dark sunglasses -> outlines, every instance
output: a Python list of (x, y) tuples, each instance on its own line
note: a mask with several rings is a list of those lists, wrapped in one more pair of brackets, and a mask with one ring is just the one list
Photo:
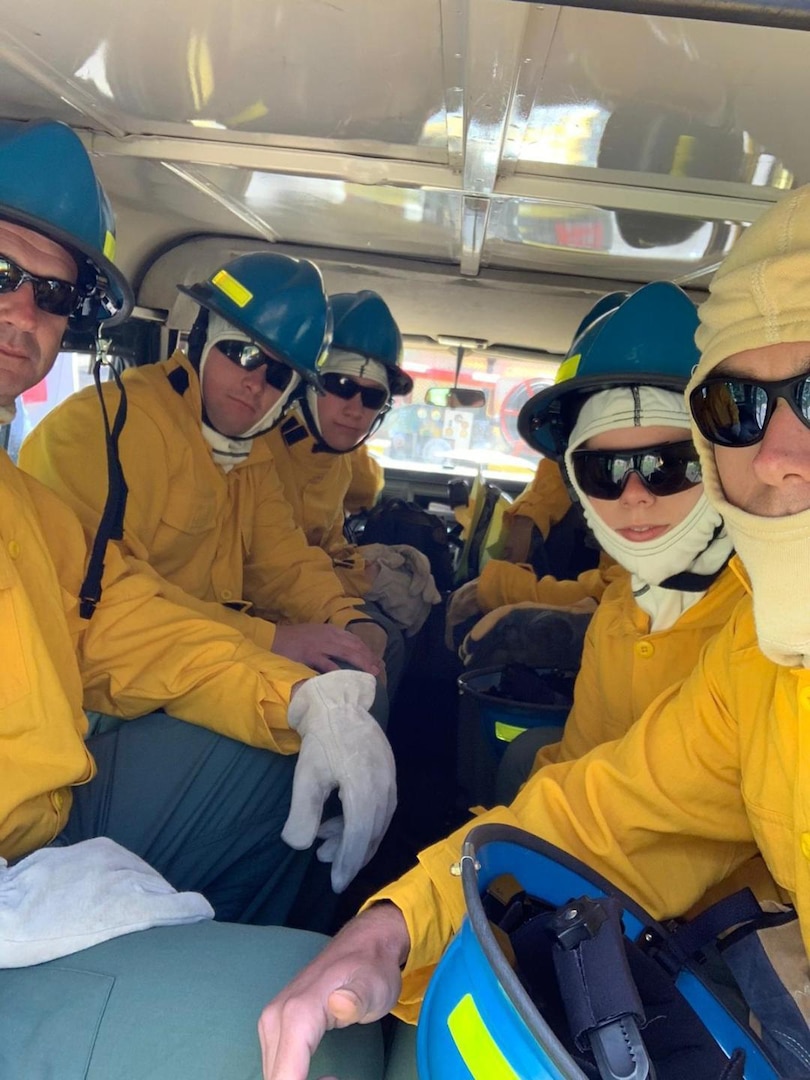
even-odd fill
[(619, 499), (631, 473), (636, 473), (644, 486), (650, 493), (658, 497), (678, 494), (702, 482), (701, 470), (696, 449), (690, 440), (624, 451), (578, 450), (572, 453), (572, 464), (575, 477), (582, 491), (589, 497), (613, 501)]
[(714, 377), (697, 386), (690, 396), (690, 407), (697, 427), (707, 440), (717, 445), (736, 448), (748, 447), (761, 441), (779, 400), (783, 398), (805, 426), (810, 427), (810, 374), (806, 373), (789, 379), (767, 382), (735, 377)]
[(360, 393), (363, 407), (372, 410), (379, 410), (385, 405), (389, 397), (388, 389), (381, 387), (370, 387), (362, 386), (353, 379), (345, 375), (335, 372), (326, 372), (321, 377), (324, 388), (327, 392), (345, 400), (350, 400)]
[(69, 316), (74, 313), (82, 297), (82, 290), (75, 284), (56, 278), (50, 278), (34, 275), (23, 269), (7, 257), (0, 255), (0, 293), (16, 292), (25, 282), (31, 282), (36, 306), (45, 313), (60, 316)]
[(268, 384), (281, 392), (287, 388), (293, 374), (292, 368), (280, 361), (270, 356), (256, 345), (250, 342), (229, 339), (217, 342), (216, 347), (228, 360), (248, 371), (252, 371), (265, 364), (265, 377)]

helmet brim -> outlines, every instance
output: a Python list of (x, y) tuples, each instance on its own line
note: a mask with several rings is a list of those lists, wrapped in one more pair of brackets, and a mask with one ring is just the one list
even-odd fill
[(553, 385), (541, 391), (524, 404), (519, 413), (517, 424), (519, 434), (529, 447), (556, 461), (562, 461), (570, 434), (564, 418), (577, 398), (586, 398), (600, 391), (629, 386), (648, 386), (683, 393), (688, 382), (686, 378), (671, 375), (647, 373), (641, 379), (638, 373), (629, 373), (625, 376), (618, 374), (588, 376)]
[(80, 274), (84, 265), (89, 265), (97, 276), (105, 278), (108, 284), (107, 294), (119, 306), (117, 311), (110, 315), (95, 321), (110, 328), (125, 321), (131, 313), (134, 306), (134, 295), (130, 285), (123, 273), (108, 259), (96, 249), (77, 241), (75, 236), (34, 215), (28, 214), (13, 207), (0, 205), (0, 220), (5, 220), (39, 233), (66, 249), (77, 263), (77, 269)]
[(412, 377), (400, 368), (389, 368), (388, 371), (390, 391), (393, 396), (404, 396), (411, 393), (414, 385)]

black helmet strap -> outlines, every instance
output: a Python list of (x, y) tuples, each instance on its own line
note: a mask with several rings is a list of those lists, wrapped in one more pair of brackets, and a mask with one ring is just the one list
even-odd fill
[[(93, 372), (95, 385), (100, 402), (105, 432), (108, 474), (108, 491), (106, 501), (93, 543), (85, 577), (80, 590), (80, 616), (87, 621), (91, 618), (102, 595), (102, 581), (106, 551), (109, 540), (123, 539), (123, 527), (128, 491), (118, 449), (120, 435), (125, 423), (127, 411), (126, 394), (121, 377), (107, 359), (106, 349), (110, 342), (102, 342), (99, 338)], [(105, 363), (109, 368), (120, 394), (118, 406), (114, 420), (111, 426), (102, 391), (100, 372)]]

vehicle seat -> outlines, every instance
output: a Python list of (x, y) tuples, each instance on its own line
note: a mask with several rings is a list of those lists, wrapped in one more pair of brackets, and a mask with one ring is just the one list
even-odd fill
[[(454, 579), (455, 589), (478, 576), (482, 565), (481, 557), (485, 549), (485, 542), (497, 511), (501, 524), (498, 529), (489, 539), (490, 544), (495, 545), (502, 527), (502, 514), (509, 500), (497, 485), (485, 480), (479, 475), (475, 479), (470, 495), (470, 501), (467, 509), (468, 521), (464, 531), (463, 544)], [(498, 508), (499, 500), (506, 500)]]

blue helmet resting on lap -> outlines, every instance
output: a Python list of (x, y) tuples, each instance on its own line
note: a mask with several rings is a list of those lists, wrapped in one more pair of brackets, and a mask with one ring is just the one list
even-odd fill
[(656, 922), (630, 898), (579, 861), (533, 835), (503, 824), (473, 827), (465, 841), (459, 866), (467, 912), (461, 928), (433, 974), (421, 1010), (416, 1041), (419, 1080), (654, 1080), (777, 1080), (779, 1074), (754, 1033), (735, 1019), (702, 980), (674, 932)]

